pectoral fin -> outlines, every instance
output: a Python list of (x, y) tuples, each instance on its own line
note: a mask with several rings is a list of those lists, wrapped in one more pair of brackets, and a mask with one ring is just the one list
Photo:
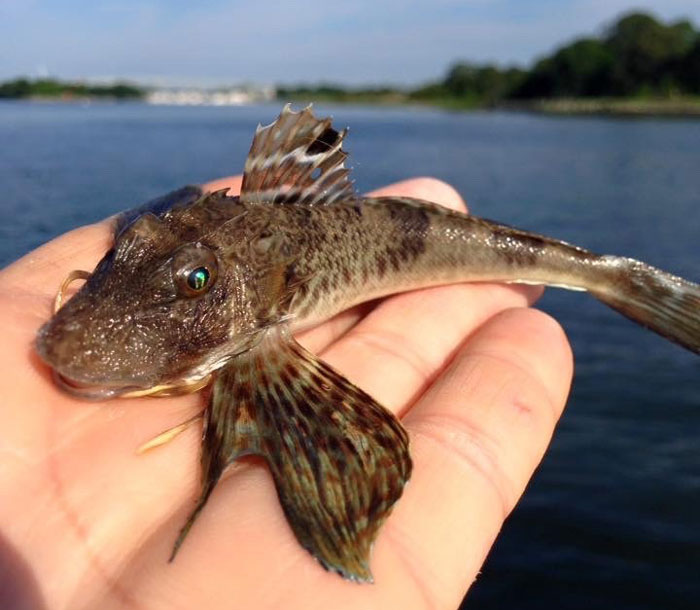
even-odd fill
[(269, 465), (284, 512), (298, 540), (325, 568), (355, 581), (372, 581), (368, 555), (379, 528), (400, 496), (411, 471), (407, 434), (397, 419), (365, 393), (292, 340), (286, 329), (270, 329), (257, 347), (232, 361), (221, 373), (215, 384), (205, 423), (202, 458), (202, 494), (196, 509), (178, 539), (177, 548), (204, 504), (226, 466), (242, 455), (253, 454), (263, 456)]

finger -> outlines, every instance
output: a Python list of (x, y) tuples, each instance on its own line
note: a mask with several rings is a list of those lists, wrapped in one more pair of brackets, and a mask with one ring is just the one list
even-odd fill
[(466, 588), (475, 578), (505, 518), (518, 500), (548, 444), (567, 397), (572, 375), (572, 354), (559, 324), (537, 310), (518, 309), (503, 312), (485, 324), (458, 352), (455, 359), (431, 389), (422, 396), (404, 420), (410, 435), (414, 467), (412, 479), (387, 526), (387, 535), (379, 539), (376, 558), (388, 561), (381, 566), (402, 566), (415, 580), (422, 593), (432, 600), (431, 607), (456, 607)]
[(383, 302), (343, 336), (321, 353), (322, 357), (393, 412), (402, 415), (410, 405), (430, 384), (448, 362), (463, 340), (487, 320), (504, 309), (531, 305), (542, 292), (538, 287), (520, 287), (484, 283), (480, 284), (461, 284), (422, 290), (395, 296)]
[(409, 197), (426, 200), (454, 210), (466, 211), (467, 207), (461, 195), (451, 186), (445, 182), (431, 177), (418, 177), (398, 182), (393, 184), (376, 190), (369, 193), (369, 196), (381, 197), (382, 196), (390, 196)]
[(239, 195), (241, 188), (243, 179), (243, 175), (234, 175), (208, 182), (202, 185), (203, 190), (206, 192), (212, 192), (225, 189), (228, 189), (227, 196), (235, 196)]
[(13, 291), (18, 291), (44, 296), (43, 306), (53, 299), (62, 281), (70, 271), (79, 269), (92, 270), (111, 245), (112, 237), (109, 222), (103, 221), (98, 223), (77, 228), (50, 241), (11, 264), (0, 272), (4, 286)]

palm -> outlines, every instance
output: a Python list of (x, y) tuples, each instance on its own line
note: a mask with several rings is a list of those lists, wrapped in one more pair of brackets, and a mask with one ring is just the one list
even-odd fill
[[(524, 307), (537, 297), (537, 290), (483, 284), (450, 286), (401, 295), (345, 314), (301, 336), (300, 340), (394, 412), (400, 413), (411, 435), (415, 471), (403, 497), (379, 535), (371, 563), (376, 585), (356, 585), (326, 572), (298, 545), (287, 525), (264, 463), (244, 459), (216, 490), (173, 565), (166, 562), (178, 530), (192, 506), (198, 487), (198, 426), (193, 426), (171, 443), (141, 456), (134, 453), (138, 445), (203, 408), (202, 394), (166, 399), (125, 399), (95, 404), (78, 401), (59, 392), (30, 347), (37, 329), (48, 316), (53, 295), (62, 278), (73, 268), (91, 269), (108, 245), (108, 227), (103, 223), (66, 234), (2, 271), (0, 322), (5, 338), (0, 358), (5, 381), (0, 413), (0, 486), (0, 605), (4, 608), (307, 608), (348, 607), (455, 608), (477, 573), (507, 513), (513, 507), (545, 449), (568, 392), (571, 374), (570, 351), (560, 328), (544, 315)], [(431, 180), (413, 180), (382, 190), (382, 194), (413, 195), (458, 208), (460, 200), (449, 187)], [(239, 185), (235, 178), (209, 186)]]

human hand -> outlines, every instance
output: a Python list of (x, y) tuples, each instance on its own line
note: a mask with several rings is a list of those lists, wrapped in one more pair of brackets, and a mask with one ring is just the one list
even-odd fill
[[(117, 399), (101, 403), (84, 403), (60, 392), (32, 349), (35, 332), (50, 314), (52, 300), (63, 277), (74, 268), (92, 269), (109, 246), (110, 226), (105, 222), (68, 232), (1, 271), (0, 326), (5, 332), (0, 364), (4, 379), (0, 415), (0, 607), (9, 609), (158, 608), (288, 608), (456, 608), (478, 572), (504, 520), (517, 501), (544, 452), (567, 397), (572, 371), (571, 352), (561, 329), (550, 317), (527, 307), (541, 294), (538, 288), (485, 284), (461, 284), (406, 293), (351, 309), (297, 339), (400, 417), (410, 434), (414, 471), (404, 493), (379, 534), (370, 563), (375, 579), (374, 585), (357, 585), (323, 570), (296, 541), (282, 513), (270, 476), (261, 460), (242, 460), (218, 486), (174, 563), (166, 563), (173, 543), (199, 492), (198, 430), (195, 425), (169, 444), (139, 456), (134, 451), (145, 441), (203, 409), (203, 394), (157, 399)], [(415, 179), (390, 186), (375, 194), (419, 197), (457, 209), (465, 205), (453, 189), (432, 179)], [(207, 189), (240, 188), (239, 177), (208, 184)]]

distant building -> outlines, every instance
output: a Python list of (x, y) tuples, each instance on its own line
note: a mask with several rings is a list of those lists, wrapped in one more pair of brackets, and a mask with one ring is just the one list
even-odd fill
[(276, 89), (271, 86), (243, 86), (220, 89), (170, 88), (154, 89), (147, 93), (145, 99), (147, 103), (157, 105), (196, 105), (219, 106), (242, 105), (273, 100), (276, 95)]

